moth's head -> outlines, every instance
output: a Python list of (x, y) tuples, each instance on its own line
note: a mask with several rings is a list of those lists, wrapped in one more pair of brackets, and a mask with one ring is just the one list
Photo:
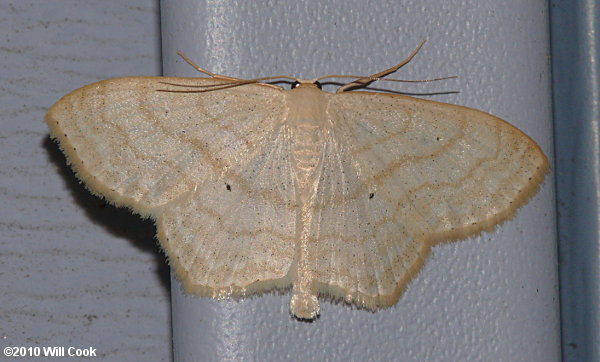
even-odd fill
[[(184, 90), (175, 92), (195, 93), (200, 92), (205, 92), (251, 84), (260, 83), (273, 87), (278, 87), (268, 83), (263, 83), (266, 81), (273, 81), (279, 79), (284, 79), (294, 81), (291, 89), (303, 88), (308, 89), (310, 88), (322, 90), (320, 80), (328, 78), (353, 78), (354, 81), (344, 84), (337, 89), (337, 94), (351, 89), (367, 87), (372, 82), (383, 79), (386, 76), (396, 71), (403, 66), (410, 62), (424, 44), (425, 40), (423, 40), (410, 56), (400, 63), (393, 67), (369, 76), (351, 75), (339, 75), (331, 74), (308, 80), (292, 77), (285, 75), (272, 76), (250, 79), (244, 79), (220, 75), (208, 71), (198, 66), (190, 59), (181, 52), (177, 52), (186, 62), (199, 71), (209, 76), (214, 79), (225, 80), (228, 84), (223, 84), (204, 86), (206, 89), (195, 91)], [(435, 80), (449, 79), (454, 77), (443, 77), (445, 78), (432, 79)], [(404, 80), (386, 79), (392, 81), (402, 81)], [(422, 80), (417, 82), (431, 81), (433, 80)], [(410, 83), (415, 81), (406, 81)]]
[(292, 89), (301, 88), (316, 88), (320, 90), (322, 89), (322, 85), (321, 84), (318, 80), (314, 80), (296, 79), (292, 86)]

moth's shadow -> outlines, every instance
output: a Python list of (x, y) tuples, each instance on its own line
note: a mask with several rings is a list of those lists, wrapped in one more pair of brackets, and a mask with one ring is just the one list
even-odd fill
[(147, 253), (152, 254), (155, 260), (155, 272), (158, 276), (161, 283), (168, 293), (170, 292), (170, 271), (164, 255), (158, 246), (158, 242), (155, 237), (156, 229), (153, 222), (148, 219), (144, 219), (125, 208), (118, 208), (109, 204), (104, 200), (91, 194), (79, 181), (70, 167), (66, 164), (66, 159), (56, 143), (46, 136), (41, 146), (48, 152), (50, 161), (57, 166), (60, 174), (77, 203), (86, 213), (88, 217), (96, 223), (101, 225), (111, 234), (119, 237), (128, 239), (134, 246)]

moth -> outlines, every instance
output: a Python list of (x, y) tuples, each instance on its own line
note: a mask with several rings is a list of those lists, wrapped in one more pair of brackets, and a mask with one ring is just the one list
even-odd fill
[(523, 132), (498, 117), (470, 108), (393, 94), (354, 91), (384, 77), (411, 61), (423, 43), (405, 60), (394, 67), (367, 77), (360, 77), (340, 87), (335, 94), (322, 91), (317, 82), (325, 77), (308, 80), (292, 78), (298, 85), (290, 90), (262, 82), (274, 77), (246, 80), (211, 73), (188, 61), (209, 78), (131, 77), (104, 80), (73, 91), (54, 104), (45, 117), (52, 137), (57, 140), (71, 167), (91, 192), (118, 206), (126, 207), (157, 224), (157, 237), (186, 292), (218, 299), (264, 293), (274, 289), (291, 289), (290, 313), (297, 318), (311, 320), (320, 314), (319, 297), (327, 297), (370, 310), (394, 305), (413, 277), (418, 273), (436, 243), (466, 238), (490, 230), (510, 217), (536, 193), (548, 169), (548, 160), (537, 144)]

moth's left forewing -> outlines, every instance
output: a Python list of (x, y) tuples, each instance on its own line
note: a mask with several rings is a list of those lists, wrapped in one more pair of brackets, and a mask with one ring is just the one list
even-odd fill
[[(259, 136), (272, 130), (276, 121), (271, 122), (283, 108), (273, 101), (281, 92), (275, 89), (251, 85), (203, 93), (193, 93), (201, 86), (225, 83), (218, 80), (198, 78), (140, 77), (126, 77), (102, 81), (80, 88), (65, 96), (50, 109), (46, 118), (52, 137), (56, 139), (77, 174), (91, 191), (104, 197), (116, 205), (129, 207), (140, 214), (149, 215), (155, 209), (177, 198), (183, 193), (224, 170), (242, 166), (247, 159), (238, 155), (250, 156), (258, 150), (254, 146)], [(179, 93), (188, 89), (190, 93)]]

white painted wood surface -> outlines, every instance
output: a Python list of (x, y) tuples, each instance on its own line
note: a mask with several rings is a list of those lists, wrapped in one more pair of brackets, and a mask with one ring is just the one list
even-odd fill
[(55, 143), (48, 138), (48, 130), (43, 120), (47, 108), (69, 91), (100, 79), (126, 75), (160, 75), (160, 43), (158, 2), (153, 0), (103, 1), (53, 0), (38, 1), (30, 0), (9, 1), (1, 0), (0, 5), (0, 88), (0, 206), (0, 346), (44, 347), (53, 346), (94, 347), (98, 356), (114, 361), (171, 360), (171, 343), (168, 269), (154, 239), (154, 226), (124, 210), (105, 205), (103, 201), (91, 195), (76, 180)]

